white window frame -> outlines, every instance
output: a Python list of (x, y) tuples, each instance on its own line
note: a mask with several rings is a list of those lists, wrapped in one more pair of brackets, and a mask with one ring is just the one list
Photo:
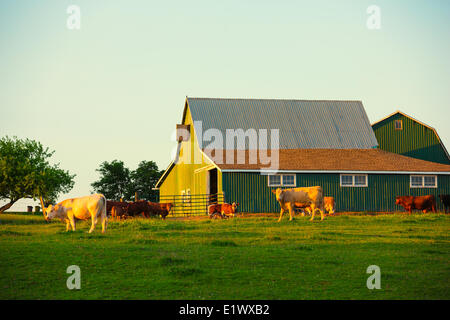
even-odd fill
[[(296, 185), (296, 175), (294, 174), (284, 174), (286, 175), (282, 175), (282, 185), (284, 186), (295, 187)], [(293, 184), (288, 184), (284, 182), (284, 178), (287, 176), (292, 176), (294, 177)]]
[[(437, 188), (438, 186), (438, 176), (436, 175), (410, 175), (410, 188)], [(435, 185), (433, 186), (425, 186), (425, 177), (434, 177), (435, 179)], [(412, 178), (414, 177), (421, 177), (422, 181), (422, 184), (419, 186), (413, 186), (412, 183)]]
[[(340, 187), (368, 187), (368, 174), (340, 174)], [(355, 176), (365, 176), (365, 185), (355, 185)], [(343, 185), (342, 182), (342, 177), (344, 176), (352, 176), (352, 185)]]
[[(268, 180), (268, 186), (271, 187), (283, 187), (281, 186), (288, 187), (295, 187), (296, 185), (296, 174), (271, 174), (273, 175), (268, 175), (267, 182)], [(280, 178), (280, 184), (270, 184), (270, 176), (279, 176)], [(284, 177), (287, 176), (293, 176), (294, 178), (293, 184), (285, 184), (284, 181)]]
[[(282, 186), (282, 175), (278, 175), (274, 174), (276, 175), (268, 175), (267, 179), (268, 181), (268, 186), (271, 187), (278, 187)], [(270, 177), (273, 176), (279, 176), (280, 178), (280, 184), (271, 184), (270, 181)]]

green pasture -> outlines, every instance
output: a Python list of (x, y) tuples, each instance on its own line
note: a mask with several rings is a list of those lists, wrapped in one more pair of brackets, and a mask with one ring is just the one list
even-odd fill
[[(107, 234), (101, 234), (101, 225), (91, 234), (85, 233), (89, 228), (88, 222), (79, 222), (77, 232), (65, 232), (65, 225), (58, 220), (47, 224), (41, 215), (0, 214), (0, 299), (450, 299), (450, 216), (442, 214), (337, 216), (311, 222), (305, 217), (298, 217), (290, 223), (287, 217), (279, 224), (273, 216), (220, 220), (138, 219), (109, 223)], [(70, 290), (66, 288), (67, 268), (70, 264), (81, 267), (81, 290)], [(369, 265), (378, 265), (381, 270), (381, 290), (369, 290), (366, 286), (367, 275), (366, 270)]]

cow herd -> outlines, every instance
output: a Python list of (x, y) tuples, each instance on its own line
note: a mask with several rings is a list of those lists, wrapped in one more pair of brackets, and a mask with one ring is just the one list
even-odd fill
[[(42, 197), (41, 202), (44, 217), (47, 221), (56, 218), (66, 223), (66, 232), (71, 228), (76, 231), (76, 221), (90, 219), (92, 223), (89, 233), (93, 231), (100, 218), (102, 224), (102, 233), (106, 232), (108, 216), (114, 219), (126, 219), (132, 217), (141, 216), (147, 218), (154, 216), (160, 216), (164, 220), (173, 207), (173, 203), (155, 203), (143, 200), (132, 202), (107, 201), (102, 194), (94, 194), (89, 196), (64, 200), (56, 205), (45, 207)], [(280, 216), (277, 222), (281, 221), (284, 212), (288, 210), (292, 221), (295, 209), (301, 209), (303, 213), (307, 212), (311, 214), (311, 222), (318, 210), (323, 221), (325, 213), (334, 214), (335, 210), (335, 199), (331, 197), (324, 197), (322, 188), (318, 186), (312, 187), (301, 187), (289, 189), (280, 189), (272, 190), (281, 208)], [(395, 204), (402, 206), (410, 213), (414, 210), (420, 210), (425, 213), (429, 211), (436, 212), (436, 199), (434, 195), (424, 196), (397, 196)], [(223, 218), (234, 217), (239, 203), (234, 203), (215, 204), (208, 206), (209, 218)], [(447, 213), (450, 206), (450, 195), (438, 195)]]
[[(312, 187), (302, 187), (290, 189), (283, 189), (279, 188), (272, 191), (276, 196), (281, 208), (280, 216), (277, 222), (281, 221), (284, 212), (289, 211), (291, 221), (293, 218), (293, 214), (296, 208), (301, 209), (303, 217), (305, 212), (305, 211), (311, 214), (311, 221), (314, 220), (315, 213), (318, 209), (320, 211), (322, 221), (324, 218), (324, 213), (334, 214), (335, 210), (335, 199), (332, 197), (324, 197), (322, 189), (319, 185)], [(424, 213), (428, 211), (436, 212), (436, 200), (434, 195), (428, 195), (424, 196), (397, 196), (395, 204), (402, 206), (411, 214), (413, 209), (420, 210)], [(439, 195), (439, 197), (444, 206), (445, 212), (446, 214), (450, 205), (450, 195)]]
[(140, 216), (147, 218), (154, 216), (161, 216), (162, 219), (165, 219), (173, 207), (173, 203), (155, 203), (148, 201), (142, 200), (133, 202), (129, 202), (107, 201), (106, 204), (107, 212), (112, 218), (119, 219), (126, 219), (131, 217)]

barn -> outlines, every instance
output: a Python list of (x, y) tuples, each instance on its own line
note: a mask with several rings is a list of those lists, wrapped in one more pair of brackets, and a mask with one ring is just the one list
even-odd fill
[(181, 123), (177, 125), (178, 146), (175, 158), (157, 183), (161, 201), (182, 201), (184, 211), (191, 206), (191, 213), (205, 213), (205, 206), (213, 201), (239, 202), (241, 212), (279, 212), (279, 206), (271, 190), (279, 187), (284, 188), (321, 185), (326, 196), (334, 196), (338, 211), (390, 211), (401, 210), (395, 203), (395, 195), (450, 194), (450, 165), (410, 157), (380, 149), (375, 135), (361, 101), (245, 99), (220, 99), (187, 97), (185, 103)]
[(436, 130), (432, 127), (419, 121), (412, 117), (400, 111), (396, 111), (388, 116), (372, 124), (373, 129), (379, 144), (379, 148), (383, 150), (419, 159), (446, 164), (450, 164), (450, 157)]

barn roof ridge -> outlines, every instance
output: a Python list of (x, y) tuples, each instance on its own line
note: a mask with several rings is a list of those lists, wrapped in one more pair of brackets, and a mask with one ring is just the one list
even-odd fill
[(213, 100), (245, 100), (266, 101), (294, 101), (315, 102), (358, 102), (362, 103), (362, 100), (339, 99), (300, 99), (278, 98), (235, 98), (213, 97), (193, 97), (187, 96), (186, 99)]

